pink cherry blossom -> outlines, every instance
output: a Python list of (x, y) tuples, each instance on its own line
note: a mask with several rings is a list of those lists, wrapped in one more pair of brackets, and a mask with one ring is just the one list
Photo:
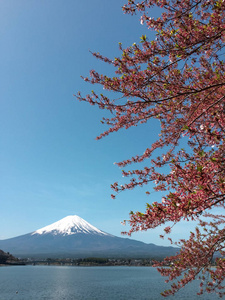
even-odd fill
[[(179, 1), (171, 0), (129, 0), (123, 7), (124, 12), (132, 15), (141, 13), (141, 22), (156, 33), (157, 39), (151, 40), (145, 35), (141, 35), (140, 42), (125, 49), (119, 44), (122, 54), (113, 61), (97, 53), (92, 53), (96, 58), (112, 65), (115, 69), (115, 77), (110, 77), (92, 70), (89, 78), (83, 78), (91, 84), (100, 84), (108, 91), (117, 92), (116, 98), (93, 92), (84, 98), (79, 92), (76, 98), (112, 112), (112, 117), (103, 118), (102, 123), (110, 127), (96, 138), (100, 139), (123, 128), (127, 129), (147, 122), (151, 119), (156, 119), (162, 124), (159, 138), (142, 153), (115, 164), (121, 167), (125, 182), (120, 185), (116, 182), (111, 186), (115, 194), (111, 195), (112, 199), (122, 191), (144, 186), (149, 184), (148, 195), (149, 202), (144, 213), (138, 212), (130, 214), (129, 223), (132, 229), (126, 234), (131, 235), (134, 231), (153, 229), (168, 222), (174, 224), (163, 229), (170, 234), (173, 226), (182, 220), (197, 220), (199, 224), (194, 233), (192, 231), (188, 240), (181, 239), (176, 245), (180, 247), (179, 253), (155, 264), (161, 274), (168, 277), (168, 281), (178, 280), (171, 285), (171, 289), (164, 292), (162, 296), (168, 296), (175, 293), (195, 278), (201, 278), (199, 294), (205, 292), (216, 292), (220, 297), (224, 296), (225, 262), (225, 217), (222, 213), (225, 207), (225, 71), (224, 57), (225, 27), (225, 0), (183, 0)], [(155, 192), (163, 192), (164, 198), (159, 197), (159, 201), (151, 203), (151, 187), (154, 183)], [(162, 14), (157, 19), (150, 15), (153, 7), (162, 7)], [(187, 147), (183, 150), (179, 145), (180, 139), (187, 140)], [(145, 168), (137, 167), (127, 171), (130, 165), (137, 165), (145, 163)], [(212, 214), (214, 208), (222, 214)], [(165, 151), (159, 157), (157, 150)], [(173, 244), (172, 238), (168, 240)]]

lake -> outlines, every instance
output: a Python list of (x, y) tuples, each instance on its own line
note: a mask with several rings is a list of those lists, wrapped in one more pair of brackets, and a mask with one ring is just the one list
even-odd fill
[(0, 300), (37, 300), (42, 299), (49, 300), (53, 299), (78, 300), (114, 300), (139, 299), (137, 300), (180, 299), (203, 300), (220, 299), (215, 295), (206, 294), (202, 296), (197, 296), (198, 287), (199, 281), (196, 281), (189, 286), (179, 292), (176, 296), (164, 298), (159, 293), (170, 286), (164, 282), (165, 278), (161, 277), (155, 268), (149, 267), (128, 267), (124, 266), (112, 267), (90, 267), (46, 266), (10, 266), (8, 267), (0, 267)]

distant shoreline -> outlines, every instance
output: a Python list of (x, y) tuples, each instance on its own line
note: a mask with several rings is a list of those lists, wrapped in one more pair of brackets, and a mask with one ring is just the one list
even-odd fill
[(17, 261), (19, 262), (11, 262), (1, 263), (0, 266), (12, 266), (19, 265), (17, 266), (22, 265), (26, 265), (26, 263), (22, 261)]
[(20, 261), (21, 265), (28, 265), (55, 266), (105, 266), (152, 266), (154, 262), (150, 259), (123, 259), (125, 258), (118, 259), (114, 258), (110, 259), (105, 258), (101, 258), (89, 257), (91, 258), (77, 259), (50, 259), (50, 258), (42, 260), (22, 260)]

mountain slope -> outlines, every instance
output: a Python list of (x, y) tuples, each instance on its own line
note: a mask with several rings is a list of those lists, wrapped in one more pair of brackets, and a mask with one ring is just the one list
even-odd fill
[(104, 232), (93, 226), (78, 216), (69, 216), (50, 225), (37, 230), (37, 231), (10, 239), (0, 241), (0, 248), (5, 251), (9, 251), (14, 255), (22, 257), (34, 257), (32, 258), (52, 257), (65, 258), (63, 257), (82, 258), (90, 256), (101, 257), (153, 257), (157, 258), (175, 254), (178, 249), (171, 247), (167, 247), (157, 246), (153, 244), (148, 244), (138, 241), (126, 238), (120, 238)]

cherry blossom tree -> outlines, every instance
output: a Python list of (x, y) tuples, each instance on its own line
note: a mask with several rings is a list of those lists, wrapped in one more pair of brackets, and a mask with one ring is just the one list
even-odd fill
[[(120, 185), (116, 182), (112, 186), (114, 193), (111, 198), (115, 198), (115, 193), (141, 186), (155, 184), (154, 190), (165, 194), (156, 202), (151, 203), (151, 190), (146, 192), (150, 196), (145, 212), (130, 213), (130, 235), (135, 231), (152, 229), (170, 222), (171, 226), (166, 226), (162, 235), (170, 233), (175, 224), (183, 220), (199, 221), (195, 232), (191, 232), (188, 240), (183, 239), (176, 243), (180, 248), (178, 254), (155, 264), (162, 275), (168, 277), (168, 281), (172, 281), (171, 289), (162, 293), (163, 297), (173, 294), (195, 278), (201, 278), (199, 295), (205, 292), (215, 292), (220, 296), (224, 296), (225, 262), (225, 218), (223, 211), (225, 203), (225, 75), (224, 52), (225, 32), (225, 0), (146, 0), (142, 1), (130, 0), (123, 7), (124, 12), (130, 14), (140, 14), (140, 22), (155, 32), (155, 40), (149, 40), (147, 36), (143, 35), (139, 44), (134, 44), (124, 49), (120, 43), (121, 56), (112, 60), (97, 53), (92, 53), (95, 57), (115, 67), (115, 77), (106, 76), (92, 70), (89, 77), (83, 79), (89, 83), (102, 85), (105, 90), (116, 92), (118, 97), (114, 98), (93, 92), (85, 97), (78, 93), (78, 99), (107, 110), (112, 114), (110, 118), (103, 118), (102, 122), (110, 127), (96, 139), (101, 138), (122, 128), (128, 128), (147, 122), (151, 119), (156, 119), (162, 124), (158, 139), (143, 153), (116, 164), (126, 170), (122, 171), (123, 176), (128, 178), (128, 182)], [(158, 7), (162, 15), (155, 19), (151, 14), (152, 7)], [(126, 171), (128, 165), (144, 164), (147, 166)], [(184, 149), (179, 146), (181, 140), (188, 141)], [(157, 156), (157, 150), (163, 151), (163, 155)], [(215, 267), (211, 268), (214, 260)]]

